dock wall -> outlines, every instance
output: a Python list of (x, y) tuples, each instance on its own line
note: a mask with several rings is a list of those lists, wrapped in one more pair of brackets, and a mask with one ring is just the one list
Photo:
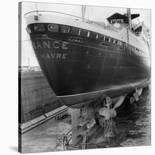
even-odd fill
[(62, 103), (58, 99), (49, 85), (47, 81), (42, 72), (27, 72), (23, 73), (20, 73), (19, 76), (19, 123), (23, 123), (31, 120), (44, 114), (61, 106), (62, 106)]

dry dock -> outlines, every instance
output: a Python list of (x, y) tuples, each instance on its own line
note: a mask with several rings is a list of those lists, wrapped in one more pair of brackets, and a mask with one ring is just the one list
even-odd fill
[[(103, 148), (114, 147), (135, 146), (150, 145), (151, 143), (151, 115), (150, 94), (150, 90), (144, 90), (143, 94), (137, 104), (129, 105), (123, 104), (122, 108), (121, 106), (118, 112), (118, 117), (114, 120), (115, 126), (114, 128), (113, 126), (114, 136), (105, 141), (103, 136), (103, 132), (101, 128), (96, 131), (97, 134), (92, 135), (92, 141), (95, 142), (86, 146), (86, 149), (93, 148)], [(58, 119), (51, 119), (37, 127), (21, 135), (22, 139), (22, 149), (23, 153), (34, 152), (55, 151), (75, 149), (75, 148), (68, 147), (68, 148), (64, 147), (63, 144), (62, 140), (64, 135), (72, 128), (70, 115), (66, 115), (65, 117)]]

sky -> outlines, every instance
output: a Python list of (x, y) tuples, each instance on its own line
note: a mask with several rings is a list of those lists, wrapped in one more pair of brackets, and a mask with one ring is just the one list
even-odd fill
[[(45, 3), (24, 2), (23, 2), (22, 5), (22, 32), (21, 45), (22, 43), (21, 65), (24, 66), (28, 65), (33, 66), (38, 66), (38, 62), (37, 61), (33, 50), (32, 47), (28, 33), (26, 31), (26, 19), (24, 16), (25, 13), (35, 10), (39, 10), (54, 11), (66, 13), (81, 17), (81, 5), (72, 5)], [(102, 22), (105, 22), (106, 18), (117, 12), (122, 14), (126, 13), (126, 8), (105, 7), (103, 6), (86, 6), (86, 10), (85, 17), (86, 18), (90, 20)], [(147, 9), (131, 9), (131, 13), (138, 13), (140, 14), (139, 21), (144, 21), (144, 22), (149, 29), (151, 26), (151, 11)]]

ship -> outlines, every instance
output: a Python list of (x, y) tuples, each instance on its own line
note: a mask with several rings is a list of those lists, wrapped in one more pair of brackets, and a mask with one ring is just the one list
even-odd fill
[(131, 14), (131, 9), (127, 9), (127, 13), (124, 14), (116, 13), (107, 18), (108, 24), (91, 21), (85, 18), (86, 6), (81, 6), (82, 16), (80, 17), (61, 12), (52, 11), (36, 10), (29, 12), (25, 14), (27, 25), (27, 31), (30, 37), (34, 51), (40, 66), (51, 87), (54, 91), (57, 97), (61, 99), (65, 105), (74, 108), (81, 108), (85, 104), (98, 98), (102, 95), (113, 97), (119, 96), (123, 94), (127, 94), (137, 89), (145, 88), (150, 82), (151, 67), (150, 64), (150, 38), (147, 27), (146, 29), (143, 23), (133, 24), (131, 20), (138, 18), (141, 14)]

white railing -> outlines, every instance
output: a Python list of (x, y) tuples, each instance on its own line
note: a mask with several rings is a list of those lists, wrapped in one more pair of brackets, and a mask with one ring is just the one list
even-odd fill
[(117, 32), (119, 30), (117, 29), (116, 28), (109, 25), (110, 24), (106, 25), (105, 23), (99, 24), (98, 22), (94, 21), (84, 18), (83, 18), (79, 16), (73, 15), (67, 13), (55, 11), (51, 11), (41, 10), (34, 10), (29, 12), (28, 12), (24, 14), (24, 18), (25, 17), (29, 15), (33, 14), (37, 16), (41, 16), (42, 14), (40, 13), (55, 13), (60, 15), (64, 15), (72, 17), (76, 18), (74, 19), (76, 20), (80, 20), (88, 24), (97, 25), (95, 26), (103, 27), (103, 28), (108, 30)]
[[(34, 14), (33, 13), (37, 15), (42, 15), (39, 13), (55, 13), (63, 15), (65, 15), (77, 18), (82, 20), (82, 17), (74, 15), (69, 14), (67, 13), (55, 11), (51, 11), (41, 10), (35, 10), (28, 12), (24, 14), (25, 17), (30, 14)], [(89, 19), (84, 19), (87, 20)]]

